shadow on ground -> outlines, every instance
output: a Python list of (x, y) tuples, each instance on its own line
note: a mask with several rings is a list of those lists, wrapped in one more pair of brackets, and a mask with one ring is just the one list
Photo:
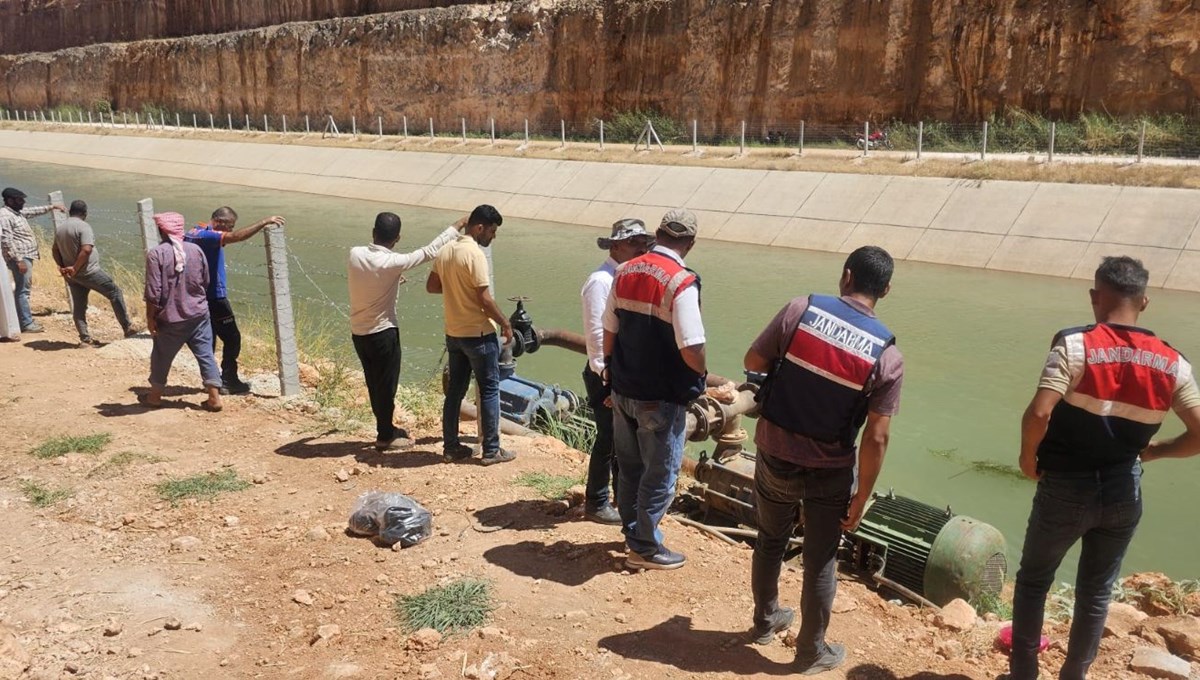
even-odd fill
[(305, 437), (281, 446), (275, 450), (275, 454), (301, 459), (353, 457), (357, 462), (373, 466), (396, 468), (411, 468), (428, 466), (442, 463), (442, 454), (426, 449), (411, 448), (378, 452), (370, 442), (337, 440), (321, 441), (333, 431), (311, 437)]
[(78, 343), (74, 343), (54, 340), (36, 340), (34, 341), (26, 342), (25, 346), (37, 351), (56, 351), (72, 349), (79, 349)]
[(598, 641), (598, 646), (626, 658), (653, 662), (670, 666), (687, 672), (700, 673), (726, 672), (741, 675), (762, 674), (784, 676), (796, 674), (792, 664), (774, 661), (764, 656), (750, 645), (746, 631), (699, 630), (694, 628), (691, 617), (677, 615), (647, 630), (633, 631), (605, 637)]
[(972, 680), (970, 676), (959, 674), (942, 674), (931, 672), (923, 672), (901, 677), (889, 670), (873, 664), (862, 664), (849, 669), (845, 676), (847, 680)]
[(506, 529), (520, 531), (548, 529), (568, 520), (562, 513), (562, 504), (550, 501), (536, 500), (518, 500), (491, 507), (480, 509), (474, 513), (481, 530), (485, 532)]
[[(564, 540), (549, 544), (538, 541), (523, 541), (518, 543), (496, 546), (482, 553), (488, 562), (520, 576), (551, 581), (569, 586), (580, 586), (600, 574), (612, 572), (618, 568), (624, 557), (623, 550), (624, 546), (622, 542), (572, 543)], [(619, 552), (620, 560), (613, 555)]]

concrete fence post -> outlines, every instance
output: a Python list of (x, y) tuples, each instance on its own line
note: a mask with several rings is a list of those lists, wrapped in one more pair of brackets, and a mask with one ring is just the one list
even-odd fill
[(805, 121), (801, 120), (799, 125), (798, 142), (798, 155), (802, 156), (804, 152), (805, 130)]
[(870, 140), (870, 126), (869, 121), (864, 121), (863, 136), (863, 151), (862, 156), (866, 158), (869, 154)]
[(1049, 132), (1048, 155), (1048, 162), (1052, 163), (1054, 160), (1054, 156), (1056, 140), (1056, 123), (1051, 121)]
[(917, 142), (916, 159), (920, 161), (923, 150), (923, 121), (918, 121)]
[(692, 152), (694, 155), (698, 154), (698, 120), (694, 118), (693, 120), (692, 133), (692, 148), (693, 146)]
[(603, 119), (599, 119), (599, 150), (603, 153), (604, 147), (605, 125)]
[(983, 121), (982, 128), (982, 135), (980, 157), (980, 161), (986, 161), (988, 137), (988, 121)]
[[(64, 205), (64, 198), (61, 189), (48, 193), (48, 201), (50, 205)], [(57, 210), (52, 210), (51, 213), (53, 224), (56, 231), (68, 217), (64, 213)], [(73, 314), (74, 311), (74, 302), (72, 297), (69, 283), (64, 280), (64, 284), (68, 308)]]
[(1147, 127), (1147, 122), (1143, 120), (1141, 125), (1137, 150), (1137, 157), (1136, 161), (1140, 164), (1143, 160), (1144, 147)]
[(377, 119), (378, 135), (381, 139), (384, 135), (383, 128), (382, 116), (378, 116)]
[(465, 117), (461, 117), (461, 139), (463, 144), (466, 144), (466, 126)]
[(138, 222), (141, 229), (144, 251), (148, 253), (152, 249), (158, 245), (161, 241), (158, 230), (154, 222), (153, 217), (154, 212), (152, 199), (146, 198), (137, 202), (138, 210)]
[(265, 242), (275, 334), (281, 392), (282, 396), (292, 396), (301, 393), (298, 365), (298, 353), (293, 310), (288, 275), (288, 260), (284, 229), (278, 225), (271, 225), (265, 231)]

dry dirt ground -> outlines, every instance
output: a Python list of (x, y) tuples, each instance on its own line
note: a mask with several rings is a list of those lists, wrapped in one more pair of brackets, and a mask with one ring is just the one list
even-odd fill
[[(196, 375), (176, 370), (171, 406), (151, 411), (136, 404), (149, 367), (123, 352), (77, 348), (69, 317), (61, 310), (42, 313), (47, 332), (0, 345), (0, 374), (6, 387), (0, 397), (0, 502), (5, 520), (0, 539), (0, 623), (11, 628), (31, 663), (26, 678), (436, 678), (493, 677), (484, 671), (498, 665), (501, 678), (714, 678), (787, 676), (792, 652), (781, 639), (766, 647), (748, 646), (750, 549), (729, 546), (670, 520), (664, 525), (670, 546), (691, 556), (687, 568), (671, 572), (631, 573), (623, 569), (619, 530), (566, 515), (513, 478), (530, 470), (581, 476), (584, 457), (549, 438), (505, 438), (520, 458), (502, 466), (445, 465), (433, 431), (417, 431), (412, 449), (378, 454), (357, 436), (325, 432), (319, 420), (270, 397), (229, 397), (221, 414), (203, 412)], [(892, 603), (847, 576), (829, 634), (850, 649), (849, 662), (826, 678), (995, 678), (1006, 658), (992, 648), (997, 622), (981, 622), (969, 633), (953, 633), (933, 626), (933, 613)], [(394, 615), (394, 599), (463, 575), (493, 580), (498, 604), (489, 627), (419, 651)], [(409, 493), (435, 512), (435, 536), (415, 547), (395, 552), (344, 532), (355, 497), (375, 489)], [(227, 468), (256, 484), (206, 501), (164, 502), (153, 489), (162, 480)], [(29, 453), (50, 436), (110, 433), (113, 439), (103, 452), (40, 461)], [(1133, 642), (1108, 638), (1093, 677), (1125, 677)], [(72, 493), (47, 509), (32, 508), (21, 489), (30, 480)], [(114, 471), (99, 466), (121, 451), (161, 458)], [(118, 337), (109, 311), (92, 307), (93, 329), (99, 338)], [(788, 569), (782, 587), (786, 603), (798, 604), (800, 572)], [(313, 644), (319, 626), (335, 623), (341, 633)], [(1054, 647), (1044, 657), (1055, 671), (1063, 653)], [(180, 537), (198, 539), (180, 550)]]

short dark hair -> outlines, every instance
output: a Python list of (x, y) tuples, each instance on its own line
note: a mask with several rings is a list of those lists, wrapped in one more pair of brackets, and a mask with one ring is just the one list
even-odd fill
[(474, 225), (481, 224), (487, 226), (500, 226), (503, 222), (503, 218), (498, 210), (492, 206), (487, 204), (483, 204), (476, 207), (469, 216), (468, 225)]
[(68, 214), (71, 216), (82, 216), (87, 214), (88, 210), (87, 204), (82, 200), (75, 200), (70, 204)]
[(1125, 297), (1140, 297), (1144, 295), (1149, 279), (1149, 273), (1140, 260), (1127, 256), (1105, 256), (1095, 273), (1096, 284), (1102, 285)]
[(237, 220), (238, 216), (235, 210), (228, 206), (221, 206), (212, 212), (211, 219), (230, 219)]
[(851, 271), (854, 288), (853, 292), (866, 294), (878, 299), (886, 293), (894, 271), (894, 261), (891, 255), (881, 247), (875, 246), (862, 246), (851, 253), (846, 260), (843, 269)]
[(399, 216), (390, 212), (382, 212), (377, 215), (374, 223), (373, 236), (378, 241), (391, 242), (398, 239), (402, 228), (402, 223)]

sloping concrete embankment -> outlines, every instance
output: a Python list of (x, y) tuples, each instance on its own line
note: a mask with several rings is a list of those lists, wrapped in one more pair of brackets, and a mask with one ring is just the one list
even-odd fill
[(900, 259), (1088, 279), (1103, 254), (1130, 254), (1144, 260), (1156, 286), (1200, 292), (1200, 190), (1102, 186), (626, 164), (196, 140), (0, 130), (0, 157), (14, 159), (391, 202), (464, 211), (484, 202), (494, 204), (507, 216), (602, 227), (623, 216), (638, 216), (651, 223), (670, 207), (685, 206), (699, 214), (702, 237), (714, 240), (846, 253), (863, 244), (880, 244)]

